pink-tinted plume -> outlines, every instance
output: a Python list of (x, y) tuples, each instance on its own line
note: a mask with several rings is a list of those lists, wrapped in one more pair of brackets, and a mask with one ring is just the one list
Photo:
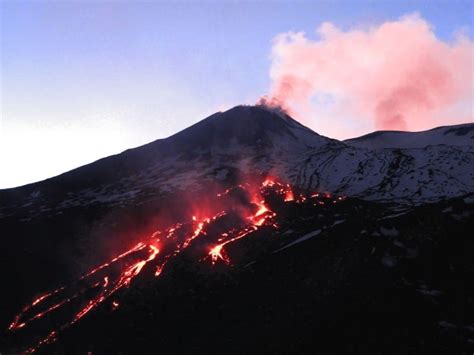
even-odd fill
[[(371, 129), (421, 130), (441, 125), (472, 121), (473, 83), (473, 60), (474, 46), (473, 41), (460, 34), (453, 43), (447, 43), (437, 38), (429, 24), (417, 14), (403, 17), (396, 21), (386, 22), (374, 27), (344, 31), (327, 22), (318, 28), (319, 39), (309, 40), (304, 33), (283, 33), (275, 38), (272, 50), (272, 65), (270, 74), (272, 79), (271, 93), (265, 99), (267, 103), (275, 103), (300, 119), (311, 118), (306, 123), (322, 133), (339, 137), (365, 133)], [(339, 127), (345, 127), (344, 132)]]

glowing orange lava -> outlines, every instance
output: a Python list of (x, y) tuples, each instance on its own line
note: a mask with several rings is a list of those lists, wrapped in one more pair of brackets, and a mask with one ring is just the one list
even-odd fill
[[(9, 327), (10, 331), (23, 331), (32, 323), (53, 316), (65, 308), (74, 310), (73, 316), (66, 321), (57, 321), (57, 327), (51, 330), (33, 346), (25, 351), (30, 353), (34, 352), (40, 347), (55, 341), (61, 332), (79, 321), (103, 303), (108, 302), (110, 309), (115, 310), (119, 307), (117, 292), (130, 286), (135, 278), (147, 267), (151, 267), (156, 277), (160, 277), (167, 263), (188, 248), (196, 244), (195, 240), (205, 238), (209, 240), (196, 246), (203, 256), (201, 260), (210, 260), (212, 265), (221, 262), (231, 265), (231, 259), (226, 250), (226, 246), (248, 236), (263, 227), (274, 229), (278, 228), (275, 218), (277, 215), (266, 201), (268, 191), (276, 194), (283, 203), (302, 203), (309, 199), (313, 205), (322, 205), (333, 196), (328, 193), (314, 193), (309, 195), (299, 194), (297, 200), (291, 185), (279, 183), (274, 179), (268, 178), (255, 187), (248, 183), (238, 185), (216, 195), (222, 199), (238, 190), (248, 193), (249, 201), (244, 209), (237, 209), (230, 203), (228, 209), (201, 219), (202, 211), (198, 211), (185, 222), (176, 223), (167, 229), (154, 231), (151, 235), (127, 250), (108, 261), (94, 268), (79, 278), (77, 282), (57, 289), (39, 296), (21, 310)], [(240, 214), (241, 223), (218, 233), (210, 233), (208, 228), (236, 211)], [(333, 203), (342, 201), (345, 197), (332, 198)], [(242, 210), (248, 211), (241, 216)], [(114, 301), (110, 300), (113, 295)]]
[(220, 259), (227, 263), (231, 261), (226, 256), (222, 254), (222, 248), (223, 248), (225, 244), (219, 244), (212, 248), (209, 254), (211, 257), (212, 263), (214, 264), (216, 263), (218, 259)]

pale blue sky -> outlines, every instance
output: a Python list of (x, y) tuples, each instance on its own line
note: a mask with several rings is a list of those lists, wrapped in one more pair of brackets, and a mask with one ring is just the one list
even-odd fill
[[(80, 1), (1, 1), (1, 74), (0, 188), (15, 186), (46, 178), (114, 153), (170, 135), (217, 111), (242, 103), (252, 103), (270, 88), (269, 76), (271, 41), (279, 32), (304, 31), (311, 35), (322, 22), (329, 21), (344, 29), (359, 25), (374, 24), (397, 18), (408, 13), (417, 12), (433, 25), (437, 37), (447, 41), (452, 39), (456, 31), (463, 30), (472, 38), (473, 6), (471, 1), (319, 1), (303, 2), (261, 1), (257, 2), (225, 1), (150, 2)], [(316, 121), (312, 128), (318, 130)]]

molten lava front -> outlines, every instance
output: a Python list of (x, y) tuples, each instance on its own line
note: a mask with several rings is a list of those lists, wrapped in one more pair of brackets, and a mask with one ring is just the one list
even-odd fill
[[(164, 230), (158, 230), (128, 250), (89, 271), (75, 282), (43, 294), (24, 307), (9, 326), (11, 332), (24, 332), (31, 328), (36, 342), (25, 351), (30, 354), (42, 346), (55, 341), (61, 332), (78, 322), (95, 309), (106, 302), (113, 311), (119, 307), (118, 299), (121, 291), (131, 286), (134, 279), (146, 269), (151, 268), (157, 278), (161, 276), (166, 265), (184, 251), (192, 249), (200, 262), (209, 262), (212, 266), (220, 262), (229, 265), (233, 262), (225, 248), (231, 244), (253, 235), (260, 229), (278, 230), (277, 220), (278, 214), (272, 204), (310, 203), (316, 206), (330, 201), (336, 204), (342, 197), (334, 198), (330, 195), (315, 193), (309, 194), (295, 193), (290, 185), (278, 182), (273, 179), (267, 179), (259, 184), (242, 184), (226, 190), (216, 195), (216, 205), (229, 207), (201, 219), (199, 213)], [(44, 334), (34, 330), (36, 323), (47, 320), (44, 324), (55, 326)], [(244, 202), (240, 199), (234, 199), (236, 195), (245, 196)], [(44, 326), (37, 329), (48, 328)]]

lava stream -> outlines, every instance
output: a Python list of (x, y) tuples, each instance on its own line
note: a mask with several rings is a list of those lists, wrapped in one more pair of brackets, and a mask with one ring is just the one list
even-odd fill
[[(290, 185), (280, 183), (268, 178), (259, 185), (253, 186), (247, 183), (230, 188), (216, 196), (222, 199), (231, 198), (232, 194), (242, 192), (250, 199), (242, 208), (235, 208), (235, 202), (230, 202), (228, 208), (202, 220), (192, 215), (191, 221), (177, 223), (162, 231), (158, 230), (131, 248), (86, 273), (75, 282), (39, 296), (28, 305), (24, 307), (9, 326), (10, 331), (23, 331), (33, 323), (48, 316), (52, 324), (58, 324), (56, 328), (51, 330), (26, 352), (34, 352), (40, 347), (56, 340), (59, 333), (82, 319), (93, 310), (108, 300), (120, 290), (129, 287), (134, 279), (149, 265), (154, 268), (156, 278), (161, 275), (166, 264), (191, 246), (204, 256), (201, 260), (209, 259), (213, 265), (220, 261), (230, 265), (231, 261), (225, 250), (226, 246), (250, 235), (264, 226), (275, 228), (279, 227), (274, 220), (277, 215), (266, 201), (269, 190), (284, 203), (301, 203), (309, 199), (315, 199), (314, 205), (324, 203), (319, 199), (321, 195), (316, 193), (307, 197), (301, 195), (296, 196)], [(228, 226), (217, 234), (208, 234), (208, 228), (220, 229), (219, 224), (225, 218), (236, 214), (240, 215), (237, 225)], [(115, 300), (110, 300), (111, 309), (115, 310), (120, 304)], [(195, 240), (206, 237), (207, 242), (196, 245)], [(327, 193), (321, 197), (332, 198)], [(342, 197), (332, 201), (340, 201)]]

